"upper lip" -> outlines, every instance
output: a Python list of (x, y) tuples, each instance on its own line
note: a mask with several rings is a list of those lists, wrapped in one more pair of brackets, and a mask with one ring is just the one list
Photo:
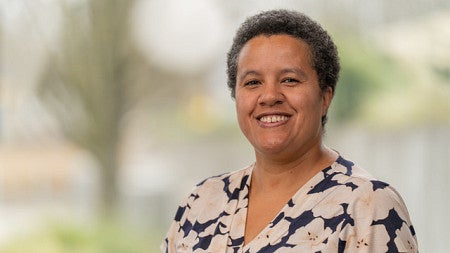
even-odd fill
[(285, 112), (275, 111), (271, 111), (273, 112), (266, 112), (254, 115), (256, 119), (260, 119), (265, 116), (271, 116), (276, 115), (285, 116), (289, 117), (293, 115), (290, 114)]

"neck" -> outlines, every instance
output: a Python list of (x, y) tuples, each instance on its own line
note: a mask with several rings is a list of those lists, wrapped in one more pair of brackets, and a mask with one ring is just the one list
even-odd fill
[(280, 191), (295, 191), (305, 184), (307, 181), (320, 171), (329, 166), (337, 159), (338, 154), (327, 147), (319, 144), (317, 147), (309, 150), (302, 155), (295, 157), (295, 159), (281, 159), (278, 157), (271, 157), (259, 154), (256, 155), (256, 162), (252, 177), (252, 188), (266, 191), (271, 191), (275, 190)]

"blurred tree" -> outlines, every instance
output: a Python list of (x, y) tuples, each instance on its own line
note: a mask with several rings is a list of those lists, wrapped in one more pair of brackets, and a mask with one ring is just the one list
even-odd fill
[(61, 40), (61, 48), (54, 51), (46, 67), (40, 83), (40, 94), (46, 103), (62, 124), (64, 132), (68, 138), (90, 152), (96, 159), (100, 169), (101, 197), (100, 209), (103, 215), (115, 215), (118, 198), (119, 145), (121, 136), (121, 120), (129, 109), (131, 105), (129, 98), (130, 93), (127, 87), (136, 83), (134, 78), (135, 72), (143, 69), (140, 65), (142, 60), (134, 53), (129, 34), (129, 17), (133, 1), (125, 0), (92, 0), (90, 1), (64, 1), (62, 5), (64, 19)]
[(405, 81), (403, 76), (403, 72), (394, 62), (384, 55), (372, 45), (366, 43), (359, 38), (351, 35), (345, 36), (337, 37), (337, 42), (341, 60), (341, 72), (332, 108), (333, 111), (332, 116), (337, 122), (345, 122), (358, 119), (364, 114), (366, 108), (365, 103), (371, 98), (375, 97), (382, 91), (392, 87), (404, 85)]
[[(131, 35), (131, 16), (134, 0), (87, 0), (85, 1), (63, 1), (62, 5), (64, 20), (61, 37), (60, 48), (54, 50), (51, 54), (40, 81), (38, 93), (51, 112), (57, 117), (67, 138), (91, 153), (98, 163), (100, 170), (100, 215), (114, 216), (119, 199), (118, 175), (121, 164), (120, 158), (123, 154), (122, 145), (125, 129), (131, 118), (129, 113), (144, 108), (143, 113), (155, 113), (151, 119), (173, 117), (184, 97), (197, 90), (202, 84), (197, 81), (202, 74), (186, 76), (181, 73), (163, 71), (148, 61), (135, 45)], [(157, 135), (161, 129), (161, 123), (149, 119), (148, 126), (144, 126), (145, 130), (150, 129)], [(147, 134), (141, 133), (141, 137)]]

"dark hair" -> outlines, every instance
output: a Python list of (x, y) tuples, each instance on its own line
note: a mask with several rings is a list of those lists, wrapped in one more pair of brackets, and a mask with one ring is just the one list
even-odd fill
[[(309, 46), (312, 56), (312, 67), (316, 70), (320, 88), (324, 91), (327, 87), (331, 87), (333, 94), (338, 80), (340, 68), (338, 53), (336, 46), (327, 32), (316, 22), (302, 13), (294, 11), (282, 10), (272, 10), (259, 13), (246, 19), (237, 31), (230, 49), (227, 56), (227, 64), (228, 86), (231, 92), (231, 96), (235, 99), (235, 92), (238, 62), (238, 58), (241, 50), (248, 41), (257, 36), (262, 35), (271, 35), (284, 34), (292, 36), (307, 43)], [(322, 126), (326, 121), (326, 115), (322, 119)]]

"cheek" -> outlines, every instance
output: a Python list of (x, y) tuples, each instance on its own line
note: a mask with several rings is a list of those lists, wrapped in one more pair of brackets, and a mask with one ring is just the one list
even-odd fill
[(241, 122), (242, 118), (245, 113), (245, 105), (244, 105), (242, 100), (238, 97), (236, 97), (235, 103), (236, 113), (239, 124), (241, 124)]
[(241, 92), (237, 92), (235, 98), (235, 102), (236, 110), (238, 117), (241, 115), (248, 114), (251, 109), (251, 101), (250, 103), (251, 98), (245, 94), (244, 94)]
[(300, 96), (291, 97), (291, 99), (293, 107), (295, 107), (302, 117), (313, 118), (321, 118), (322, 116), (323, 107), (323, 103), (321, 98), (313, 94), (307, 95), (305, 96), (304, 94)]
[(238, 123), (242, 131), (244, 131), (248, 128), (249, 120), (251, 119), (252, 109), (253, 108), (251, 104), (250, 99), (246, 98), (245, 99), (241, 96), (236, 96), (235, 102), (236, 112)]
[(235, 101), (235, 107), (237, 115), (239, 116), (240, 112), (241, 114), (242, 109), (243, 105), (242, 107), (242, 102), (240, 98), (241, 97), (236, 96)]

